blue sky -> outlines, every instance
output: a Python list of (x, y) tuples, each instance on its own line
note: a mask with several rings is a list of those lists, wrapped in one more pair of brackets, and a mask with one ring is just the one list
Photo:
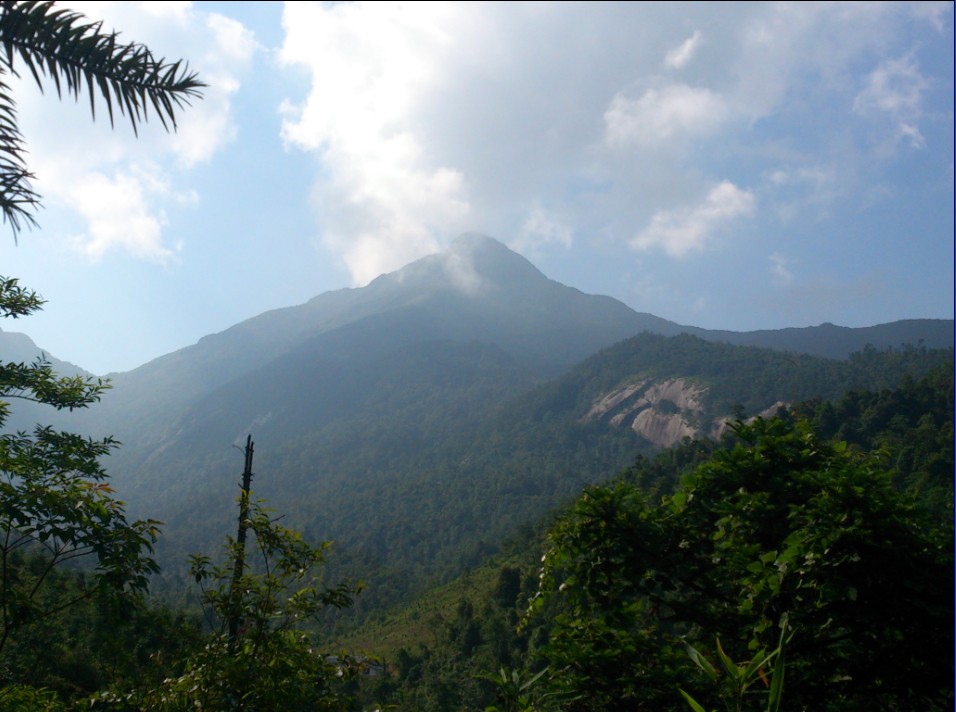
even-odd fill
[(45, 198), (37, 230), (0, 240), (0, 274), (18, 277), (49, 300), (43, 313), (1, 327), (29, 333), (46, 351), (98, 373), (127, 370), (269, 309), (297, 304), (328, 290), (360, 285), (448, 244), (461, 232), (484, 231), (526, 256), (548, 276), (586, 292), (608, 294), (636, 309), (689, 325), (740, 330), (834, 323), (858, 327), (905, 318), (952, 318), (954, 298), (953, 3), (797, 4), (503, 3), (88, 3), (64, 3), (170, 58), (185, 58), (209, 85), (205, 98), (183, 113), (174, 136), (151, 124), (135, 139), (127, 125), (91, 121), (87, 105), (41, 94), (25, 80), (14, 87), (37, 189)]

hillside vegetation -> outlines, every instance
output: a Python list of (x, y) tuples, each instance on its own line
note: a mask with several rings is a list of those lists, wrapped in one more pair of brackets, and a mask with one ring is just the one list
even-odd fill
[[(414, 710), (552, 709), (559, 710), (612, 709), (623, 699), (629, 706), (681, 709), (679, 687), (707, 705), (717, 706), (728, 692), (701, 677), (682, 640), (712, 656), (717, 642), (733, 661), (749, 661), (786, 639), (786, 704), (809, 709), (863, 709), (879, 698), (882, 710), (943, 710), (952, 706), (953, 638), (953, 367), (951, 357), (915, 350), (905, 354), (869, 352), (839, 367), (847, 385), (856, 370), (900, 383), (880, 390), (855, 389), (832, 401), (818, 398), (793, 403), (776, 418), (737, 422), (718, 439), (688, 440), (656, 454), (630, 449), (631, 465), (581, 489), (556, 510), (517, 524), (510, 539), (483, 534), (488, 550), (461, 557), (430, 580), (449, 579), (413, 600), (394, 594), (374, 597), (374, 579), (360, 595), (364, 625), (338, 637), (328, 634), (334, 619), (322, 614), (302, 632), (314, 647), (308, 653), (278, 628), (268, 647), (278, 666), (241, 672), (225, 648), (215, 648), (200, 622), (152, 599), (124, 609), (92, 600), (45, 621), (25, 626), (4, 656), (4, 704), (27, 700), (27, 708), (62, 709), (96, 691), (95, 709), (178, 709), (215, 680), (271, 680), (270, 672), (308, 661), (322, 687), (260, 687), (258, 699), (322, 699), (326, 709), (374, 709), (383, 704)], [(618, 380), (603, 367), (622, 357), (614, 350), (587, 363), (587, 369), (539, 390), (482, 426), (496, 433), (561, 397), (575, 380), (595, 380), (595, 393)], [(353, 562), (340, 545), (313, 560), (324, 567), (313, 602), (348, 606), (351, 588), (329, 588)], [(554, 435), (562, 417), (585, 431), (597, 427), (580, 419), (577, 406), (538, 421)], [(58, 574), (52, 596), (83, 586), (82, 574)], [(759, 706), (767, 691), (754, 672), (746, 697)], [(276, 529), (275, 545), (299, 547), (295, 533)], [(409, 601), (389, 611), (367, 602)], [(780, 672), (770, 662), (761, 672), (768, 680)], [(572, 402), (589, 408), (595, 399), (581, 396)], [(601, 438), (627, 431), (607, 428)]]
[[(524, 692), (541, 709), (612, 709), (621, 702), (658, 709), (681, 709), (678, 685), (717, 706), (721, 692), (702, 679), (680, 643), (683, 638), (712, 653), (717, 639), (736, 660), (750, 660), (759, 647), (774, 649), (784, 619), (788, 630), (785, 707), (840, 710), (866, 708), (879, 698), (881, 709), (949, 709), (953, 698), (952, 367), (947, 365), (893, 389), (853, 392), (834, 402), (816, 399), (794, 405), (789, 411), (809, 420), (762, 421), (727, 432), (722, 441), (687, 442), (650, 459), (642, 458), (605, 485), (591, 487), (553, 523), (526, 531), (493, 561), (347, 638), (350, 644), (381, 653), (393, 674), (363, 686), (365, 696), (397, 701), (401, 709), (484, 709), (483, 705), (517, 703), (501, 680), (492, 685), (489, 673), (505, 668), (505, 679), (529, 683), (540, 670), (548, 671)], [(758, 683), (750, 692), (757, 708), (767, 689)]]
[[(844, 362), (705, 341), (691, 336), (664, 337), (645, 333), (600, 352), (553, 381), (516, 396), (527, 387), (514, 362), (497, 349), (479, 344), (432, 343), (363, 357), (376, 363), (365, 381), (332, 371), (306, 389), (294, 383), (246, 392), (250, 402), (268, 390), (288, 398), (288, 409), (299, 414), (296, 425), (277, 429), (268, 422), (259, 423), (256, 491), (311, 538), (336, 540), (335, 575), (364, 579), (370, 587), (350, 614), (359, 616), (419, 595), (430, 582), (446, 581), (495, 551), (497, 543), (577, 495), (583, 486), (597, 482), (660, 447), (623, 421), (588, 416), (596, 403), (623, 384), (644, 383), (639, 395), (658, 384), (680, 379), (700, 389), (698, 412), (685, 412), (665, 398), (644, 410), (658, 418), (684, 418), (701, 437), (714, 436), (715, 427), (738, 414), (754, 415), (777, 405), (819, 396), (830, 401), (850, 389), (889, 387), (951, 358), (950, 351), (867, 351)], [(209, 548), (232, 521), (230, 489), (239, 463), (232, 447), (211, 452), (210, 439), (222, 412), (238, 408), (231, 397), (195, 416), (175, 447), (165, 448), (136, 472), (144, 483), (133, 491), (138, 501), (148, 492), (150, 509), (167, 523), (159, 551), (171, 590), (184, 584), (174, 576), (192, 550)]]
[[(5, 392), (54, 407), (53, 429), (6, 433), (5, 530), (0, 708), (56, 709), (69, 703), (111, 709), (374, 709), (381, 703), (408, 709), (611, 709), (620, 702), (657, 709), (681, 707), (676, 687), (710, 707), (774, 674), (786, 645), (799, 691), (787, 693), (807, 709), (856, 709), (884, 690), (888, 709), (938, 709), (952, 699), (951, 615), (953, 349), (897, 344), (916, 322), (840, 332), (843, 347), (878, 331), (882, 345), (828, 359), (806, 353), (830, 326), (786, 332), (790, 351), (741, 345), (652, 317), (560, 285), (493, 240), (473, 236), (457, 243), (454, 254), (432, 256), (361, 289), (323, 295), (307, 305), (260, 316), (116, 379), (113, 403), (83, 412), (107, 387), (87, 375), (59, 380), (45, 364), (4, 363)], [(727, 670), (764, 652), (732, 691), (701, 684), (694, 663), (679, 641), (713, 652), (719, 638), (728, 648)], [(257, 447), (236, 541), (236, 484), (244, 460), (252, 468), (251, 431)], [(468, 263), (476, 280), (463, 292), (449, 267)], [(905, 652), (906, 665), (887, 670), (888, 640)], [(934, 322), (927, 327), (933, 344), (951, 324)], [(905, 605), (887, 610), (876, 588)], [(863, 685), (864, 666), (878, 676)]]

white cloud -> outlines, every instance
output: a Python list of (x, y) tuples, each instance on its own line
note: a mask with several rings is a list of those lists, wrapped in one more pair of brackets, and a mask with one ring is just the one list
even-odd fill
[(458, 251), (444, 255), (444, 269), (449, 281), (464, 293), (470, 295), (478, 293), (484, 285), (483, 279), (476, 269), (472, 261)]
[[(788, 223), (795, 221), (806, 222), (826, 215), (847, 186), (841, 183), (841, 170), (833, 163), (827, 164), (821, 163), (801, 166), (780, 166), (765, 174), (765, 193), (768, 199), (764, 207), (775, 211), (782, 223)], [(846, 177), (845, 166), (842, 178)]]
[(780, 252), (775, 252), (770, 255), (771, 267), (773, 273), (781, 284), (788, 285), (792, 283), (794, 279), (790, 267), (794, 260), (784, 257)]
[(686, 40), (680, 45), (667, 53), (665, 60), (665, 65), (673, 69), (680, 69), (684, 67), (693, 59), (701, 40), (702, 34), (700, 31), (695, 31), (691, 37)]
[(921, 104), (922, 95), (928, 87), (928, 81), (921, 75), (915, 61), (909, 56), (898, 59), (884, 60), (877, 67), (866, 79), (866, 86), (855, 98), (853, 106), (854, 111), (862, 115), (886, 114), (894, 124), (897, 139), (908, 139), (911, 146), (915, 148), (925, 147), (925, 140), (916, 123), (922, 113)]
[[(173, 61), (183, 58), (208, 86), (203, 89), (203, 99), (192, 99), (189, 106), (177, 112), (178, 131), (167, 134), (158, 129), (142, 131), (137, 143), (145, 147), (151, 155), (172, 149), (186, 166), (209, 160), (212, 155), (233, 140), (236, 134), (230, 98), (239, 89), (241, 76), (247, 69), (256, 51), (260, 49), (250, 31), (237, 21), (219, 14), (197, 10), (191, 2), (71, 2), (70, 6), (91, 20), (102, 20), (104, 31), (119, 30), (121, 41), (145, 44), (160, 58)], [(133, 143), (122, 118), (116, 122), (124, 140)], [(159, 124), (154, 115), (150, 123)]]
[(285, 66), (303, 66), (311, 73), (312, 85), (308, 98), (297, 107), (286, 102), (282, 134), (288, 144), (320, 153), (328, 175), (316, 188), (325, 230), (324, 242), (342, 257), (356, 284), (360, 284), (438, 247), (438, 238), (464, 230), (470, 209), (461, 172), (452, 167), (434, 163), (426, 153), (426, 136), (407, 118), (411, 107), (434, 79), (434, 55), (447, 46), (448, 39), (438, 27), (430, 5), (371, 5), (358, 4), (326, 6), (287, 3), (283, 20), (287, 35), (279, 57)]
[(631, 245), (637, 250), (662, 249), (672, 257), (682, 257), (693, 251), (701, 250), (713, 234), (735, 218), (752, 214), (755, 207), (755, 198), (752, 192), (740, 189), (727, 180), (711, 189), (705, 200), (699, 205), (678, 211), (661, 211), (654, 214), (648, 226), (632, 240)]
[(907, 3), (909, 12), (916, 18), (928, 22), (936, 32), (941, 34), (945, 31), (947, 15), (952, 11), (952, 4), (948, 2), (915, 2), (911, 3)]
[(114, 173), (109, 176), (94, 171), (85, 174), (64, 199), (87, 221), (87, 233), (74, 237), (75, 247), (95, 262), (107, 252), (117, 248), (135, 257), (164, 263), (176, 253), (162, 243), (162, 226), (165, 221), (163, 213), (152, 210), (147, 197), (151, 187), (143, 179), (123, 173)]
[[(759, 186), (763, 219), (782, 214), (774, 208), (786, 199), (795, 214), (814, 196), (846, 197), (844, 177), (864, 174), (867, 155), (842, 164), (844, 146), (857, 150), (847, 98), (859, 91), (859, 66), (871, 66), (901, 41), (900, 19), (910, 11), (892, 4), (752, 3), (684, 6), (629, 3), (590, 5), (571, 3), (378, 3), (286, 4), (281, 61), (290, 74), (307, 75), (308, 88), (286, 101), (283, 137), (289, 147), (314, 154), (317, 177), (313, 192), (318, 236), (348, 267), (357, 285), (441, 246), (456, 232), (475, 230), (509, 240), (519, 249), (560, 250), (573, 238), (575, 249), (600, 240), (609, 253), (631, 241), (636, 226), (647, 227), (635, 241), (683, 254), (706, 244), (722, 221), (718, 194), (695, 208), (673, 209), (731, 174), (736, 185)], [(837, 166), (836, 176), (797, 176), (793, 167), (829, 164)], [(739, 192), (738, 216), (753, 210), (757, 194), (729, 185)], [(759, 182), (780, 165), (788, 172), (787, 185)], [(730, 211), (733, 194), (720, 204)]]
[[(393, 270), (424, 254), (432, 253), (440, 248), (439, 236), (460, 231), (449, 229), (450, 224), (464, 226), (462, 218), (468, 211), (468, 204), (454, 196), (460, 191), (461, 177), (456, 172), (439, 169), (430, 174), (423, 171), (402, 171), (400, 166), (369, 158), (361, 165), (353, 166), (355, 173), (330, 188), (320, 199), (320, 209), (325, 213), (327, 228), (324, 241), (334, 250), (340, 253), (356, 285), (364, 284), (385, 272)], [(386, 142), (380, 146), (387, 155), (389, 147)]]
[(165, 133), (152, 110), (147, 123), (140, 126), (139, 136), (133, 135), (127, 118), (117, 115), (115, 129), (110, 129), (102, 100), (97, 96), (97, 120), (92, 122), (85, 87), (78, 103), (66, 98), (58, 102), (49, 80), (45, 97), (26, 78), (17, 84), (16, 91), (21, 126), (28, 143), (30, 167), (37, 172), (36, 185), (46, 204), (68, 207), (83, 224), (81, 230), (72, 230), (71, 244), (95, 261), (113, 250), (139, 259), (164, 262), (178, 252), (163, 233), (166, 222), (162, 201), (196, 202), (195, 192), (185, 188), (173, 192), (168, 186), (188, 183), (188, 168), (208, 160), (236, 137), (231, 101), (257, 47), (249, 31), (233, 19), (195, 10), (191, 3), (173, 2), (114, 3), (110, 2), (71, 3), (69, 7), (83, 13), (90, 21), (103, 20), (103, 30), (119, 29), (121, 41), (141, 43), (169, 61), (187, 57), (190, 66), (208, 86), (200, 99), (177, 111), (178, 132)]
[(875, 109), (892, 114), (910, 114), (919, 113), (921, 95), (926, 86), (926, 81), (920, 74), (914, 61), (910, 57), (894, 60), (884, 60), (867, 78), (867, 86), (854, 100), (854, 109), (862, 113)]
[[(202, 66), (201, 79), (209, 85), (204, 91), (202, 100), (193, 101), (180, 120), (177, 132), (171, 136), (173, 149), (185, 166), (209, 161), (215, 153), (236, 139), (237, 129), (232, 114), (231, 99), (240, 89), (239, 75), (246, 69), (259, 47), (250, 31), (237, 21), (212, 12), (201, 19), (205, 25), (205, 33), (211, 40), (193, 66)], [(193, 28), (195, 22), (182, 21), (181, 29)]]
[(554, 244), (567, 248), (571, 246), (573, 239), (573, 229), (553, 213), (544, 209), (539, 202), (535, 200), (516, 238), (511, 244), (514, 249), (522, 253), (534, 251), (544, 246)]
[(769, 174), (768, 179), (775, 186), (806, 186), (815, 192), (828, 191), (836, 180), (837, 170), (831, 165), (818, 164), (791, 168), (777, 168)]
[(663, 142), (686, 136), (706, 136), (715, 132), (728, 116), (728, 109), (723, 99), (709, 89), (692, 87), (682, 84), (674, 84), (658, 89), (649, 89), (639, 98), (634, 101), (619, 93), (612, 100), (604, 115), (606, 143), (611, 146), (622, 146), (633, 145), (654, 147)]
[(714, 30), (708, 30), (708, 46), (715, 43), (723, 54), (717, 65), (732, 81), (726, 96), (737, 111), (754, 121), (791, 113), (793, 108), (809, 104), (830, 105), (840, 102), (852, 89), (859, 63), (863, 58), (882, 53), (882, 46), (889, 44), (900, 28), (913, 3), (834, 3), (784, 2), (754, 4), (741, 16), (737, 31), (724, 31), (716, 39)]

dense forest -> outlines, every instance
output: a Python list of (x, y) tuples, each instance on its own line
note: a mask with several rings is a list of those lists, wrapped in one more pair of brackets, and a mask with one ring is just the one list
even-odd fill
[[(111, 383), (82, 373), (60, 376), (45, 357), (0, 362), (0, 711), (130, 710), (560, 710), (667, 709), (944, 710), (954, 705), (954, 369), (952, 348), (901, 347), (898, 330), (932, 329), (940, 346), (950, 342), (951, 321), (873, 326), (892, 346), (847, 355), (862, 333), (832, 326), (745, 335), (689, 329), (553, 282), (495, 240), (473, 235), (455, 243), (489, 287), (483, 301), (449, 288), (448, 255), (434, 255), (360, 289), (328, 293), (299, 308), (263, 315), (146, 366), (106, 422), (137, 432), (121, 479), (106, 470), (118, 440), (61, 428), (61, 415), (96, 405)], [(94, 115), (98, 99), (137, 128), (151, 113), (167, 130), (206, 86), (183, 61), (169, 62), (52, 3), (2, 3), (0, 12), (0, 212), (16, 236), (39, 207), (7, 77), (22, 74), (78, 98), (85, 86)], [(240, 494), (233, 502), (211, 474), (228, 462), (219, 445), (251, 421), (264, 432), (288, 435), (268, 455), (273, 489), (251, 490), (254, 443), (247, 436)], [(43, 299), (11, 277), (0, 277), (0, 318), (21, 318), (42, 309)], [(119, 482), (138, 494), (135, 512), (120, 497)], [(151, 507), (174, 515), (164, 524)]]
[[(529, 389), (503, 365), (510, 362), (498, 349), (479, 344), (432, 343), (372, 358), (381, 366), (359, 391), (369, 396), (347, 408), (321, 407), (330, 414), (309, 428), (285, 429), (281, 440), (261, 426), (258, 443), (279, 442), (258, 452), (257, 493), (286, 515), (286, 522), (313, 539), (335, 539), (337, 554), (328, 566), (333, 578), (363, 578), (370, 586), (340, 621), (351, 623), (379, 610), (411, 601), (437, 583), (447, 582), (495, 552), (500, 541), (574, 498), (585, 485), (601, 482), (642, 455), (651, 455), (660, 448), (630, 428), (613, 425), (609, 418), (585, 419), (594, 401), (623, 383), (683, 379), (701, 388), (701, 411), (686, 416), (707, 435), (710, 423), (732, 418), (735, 412), (753, 415), (780, 401), (791, 403), (819, 396), (828, 402), (849, 389), (885, 389), (951, 359), (950, 351), (913, 348), (863, 351), (844, 361), (710, 342), (688, 335), (671, 337), (643, 333), (595, 354), (556, 379)], [(137, 470), (137, 477), (151, 477), (149, 489), (137, 488), (138, 515), (162, 518), (168, 534), (157, 545), (164, 571), (156, 589), (175, 595), (188, 580), (186, 557), (198, 546), (213, 546), (233, 517), (231, 497), (223, 495), (223, 475), (238, 467), (234, 449), (207, 447), (202, 422), (191, 420), (185, 438)], [(202, 412), (212, 423), (237, 403), (224, 399), (217, 409)], [(339, 404), (350, 381), (342, 377), (330, 397)], [(303, 410), (325, 394), (309, 392), (296, 406)], [(119, 480), (125, 494), (132, 485)]]
[[(593, 709), (686, 709), (677, 689), (685, 689), (710, 710), (737, 693), (703, 674), (684, 644), (692, 644), (718, 666), (717, 644), (736, 662), (751, 661), (785, 643), (785, 709), (868, 709), (878, 700), (881, 709), (949, 709), (953, 699), (953, 370), (946, 365), (919, 379), (905, 379), (900, 387), (875, 391), (855, 390), (832, 402), (815, 399), (796, 404), (778, 419), (741, 422), (720, 441), (694, 441), (638, 461), (608, 483), (592, 487), (559, 514), (515, 540), (495, 560), (434, 595), (435, 605), (417, 604), (370, 625), (351, 640), (384, 652), (394, 675), (367, 686), (406, 709)], [(772, 659), (746, 680), (748, 709), (765, 709), (770, 689), (763, 684), (774, 666)]]
[[(687, 697), (707, 710), (739, 696), (748, 710), (766, 707), (776, 675), (784, 677), (783, 709), (869, 709), (877, 698), (881, 709), (949, 709), (953, 701), (953, 366), (947, 362), (919, 377), (903, 376), (895, 388), (850, 390), (835, 400), (812, 398), (792, 405), (774, 418), (741, 419), (719, 439), (690, 440), (654, 455), (641, 454), (609, 481), (590, 486), (558, 510), (502, 541), (458, 578), (437, 586), (410, 604), (366, 614), (362, 625), (330, 638), (329, 614), (365, 597), (360, 587), (326, 576), (336, 550), (310, 543), (258, 503), (250, 516), (252, 564), (244, 575), (246, 598), (237, 601), (230, 590), (235, 541), (214, 557), (195, 556), (191, 567), (201, 607), (181, 608), (141, 594), (118, 596), (90, 585), (91, 572), (59, 568), (50, 573), (28, 611), (4, 607), (4, 622), (13, 629), (2, 652), (2, 704), (11, 709), (184, 709), (198, 703), (213, 709), (417, 709), (688, 709)], [(5, 571), (18, 585), (35, 581), (46, 564), (40, 551), (31, 549), (6, 559)], [(242, 631), (231, 639), (228, 624), (241, 609)], [(721, 659), (741, 674), (735, 682), (721, 670)], [(57, 602), (76, 599), (77, 604), (57, 610)], [(877, 353), (859, 356), (873, 366)]]

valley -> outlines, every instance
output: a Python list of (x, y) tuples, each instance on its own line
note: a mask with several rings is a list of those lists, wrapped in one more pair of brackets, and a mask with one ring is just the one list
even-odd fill
[[(494, 239), (474, 235), (461, 238), (448, 252), (418, 261), (363, 288), (321, 295), (304, 305), (266, 313), (132, 371), (111, 376), (113, 388), (92, 408), (44, 415), (59, 427), (99, 437), (114, 433), (123, 444), (108, 460), (112, 487), (122, 494), (131, 516), (163, 521), (155, 551), (161, 572), (150, 581), (153, 595), (175, 604), (192, 602), (190, 555), (214, 553), (234, 527), (241, 444), (250, 433), (256, 442), (254, 494), (308, 541), (333, 541), (324, 565), (323, 581), (361, 581), (363, 589), (348, 608), (322, 620), (321, 636), (351, 646), (380, 640), (362, 654), (411, 660), (429, 645), (443, 649), (458, 624), (479, 631), (481, 615), (511, 616), (497, 624), (503, 645), (527, 645), (506, 630), (517, 623), (521, 605), (487, 609), (469, 590), (473, 579), (489, 591), (499, 570), (523, 571), (514, 595), (533, 597), (528, 578), (551, 521), (591, 488), (638, 469), (661, 451), (692, 452), (682, 472), (732, 435), (732, 423), (794, 412), (811, 418), (812, 404), (895, 388), (952, 365), (952, 321), (915, 321), (840, 332), (840, 339), (827, 341), (835, 327), (735, 334), (683, 327), (553, 282)], [(670, 493), (680, 478), (669, 468), (659, 479), (641, 479), (646, 492)], [(494, 665), (492, 659), (467, 657), (471, 676)]]

